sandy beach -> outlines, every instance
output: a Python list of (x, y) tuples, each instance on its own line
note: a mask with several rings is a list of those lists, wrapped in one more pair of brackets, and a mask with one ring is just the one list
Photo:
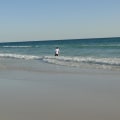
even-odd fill
[(99, 69), (85, 69), (60, 66), (56, 66), (51, 64), (34, 62), (34, 67), (32, 61), (21, 63), (20, 59), (13, 62), (10, 60), (11, 64), (7, 64), (8, 61), (0, 64), (0, 120), (119, 120), (120, 118), (120, 77), (120, 71), (105, 70)]

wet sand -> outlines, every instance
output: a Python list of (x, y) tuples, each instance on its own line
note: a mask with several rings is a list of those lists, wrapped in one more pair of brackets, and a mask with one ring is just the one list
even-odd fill
[(34, 67), (29, 65), (27, 67), (22, 64), (17, 64), (16, 66), (12, 64), (8, 66), (1, 66), (0, 73), (0, 120), (119, 120), (120, 118), (120, 76), (119, 71), (101, 70), (84, 69), (72, 68), (61, 66), (62, 67), (52, 65), (42, 64)]

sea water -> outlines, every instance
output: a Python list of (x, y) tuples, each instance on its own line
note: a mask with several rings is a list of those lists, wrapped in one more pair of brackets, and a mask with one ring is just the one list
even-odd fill
[[(84, 120), (120, 120), (120, 113), (119, 115), (120, 107), (120, 79), (120, 74), (119, 76), (120, 68), (120, 38), (101, 38), (97, 39), (87, 39), (67, 40), (45, 41), (18, 42), (0, 43), (0, 120), (34, 120), (38, 119), (43, 120), (71, 120), (75, 119)], [(60, 47), (60, 52), (59, 56), (54, 56), (54, 51), (56, 47)]]
[[(120, 38), (118, 37), (116, 38), (104, 38), (78, 39), (58, 40), (38, 41), (34, 41), (16, 42), (12, 42), (0, 43), (0, 60), (2, 59), (7, 60), (11, 59), (16, 60), (18, 59), (23, 61), (24, 62), (26, 60), (30, 61), (31, 60), (45, 63), (50, 64), (62, 66), (76, 67), (85, 68), (104, 69), (107, 69), (120, 70)], [(59, 56), (54, 56), (54, 52), (56, 47), (59, 47), (60, 51), (60, 52)]]

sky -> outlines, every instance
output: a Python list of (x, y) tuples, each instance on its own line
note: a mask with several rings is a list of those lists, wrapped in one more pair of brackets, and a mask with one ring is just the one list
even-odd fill
[(47, 40), (72, 39), (91, 38), (116, 37), (120, 37), (120, 0), (0, 0), (0, 42), (26, 41)]

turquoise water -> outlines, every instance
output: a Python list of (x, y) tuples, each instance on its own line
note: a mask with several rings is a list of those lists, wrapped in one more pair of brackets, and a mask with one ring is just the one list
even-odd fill
[[(49, 64), (61, 65), (73, 67), (83, 67), (87, 68), (89, 67), (107, 69), (115, 69), (119, 70), (120, 68), (120, 39), (119, 37), (117, 38), (104, 38), (84, 39), (80, 39), (64, 40), (60, 40), (40, 41), (36, 41), (20, 42), (16, 42), (0, 43), (0, 58), (9, 59), (9, 58), (14, 59), (33, 60), (38, 60), (41, 62), (46, 62)], [(57, 47), (61, 48), (60, 49), (60, 53), (59, 57), (55, 57), (54, 54), (54, 49)]]

